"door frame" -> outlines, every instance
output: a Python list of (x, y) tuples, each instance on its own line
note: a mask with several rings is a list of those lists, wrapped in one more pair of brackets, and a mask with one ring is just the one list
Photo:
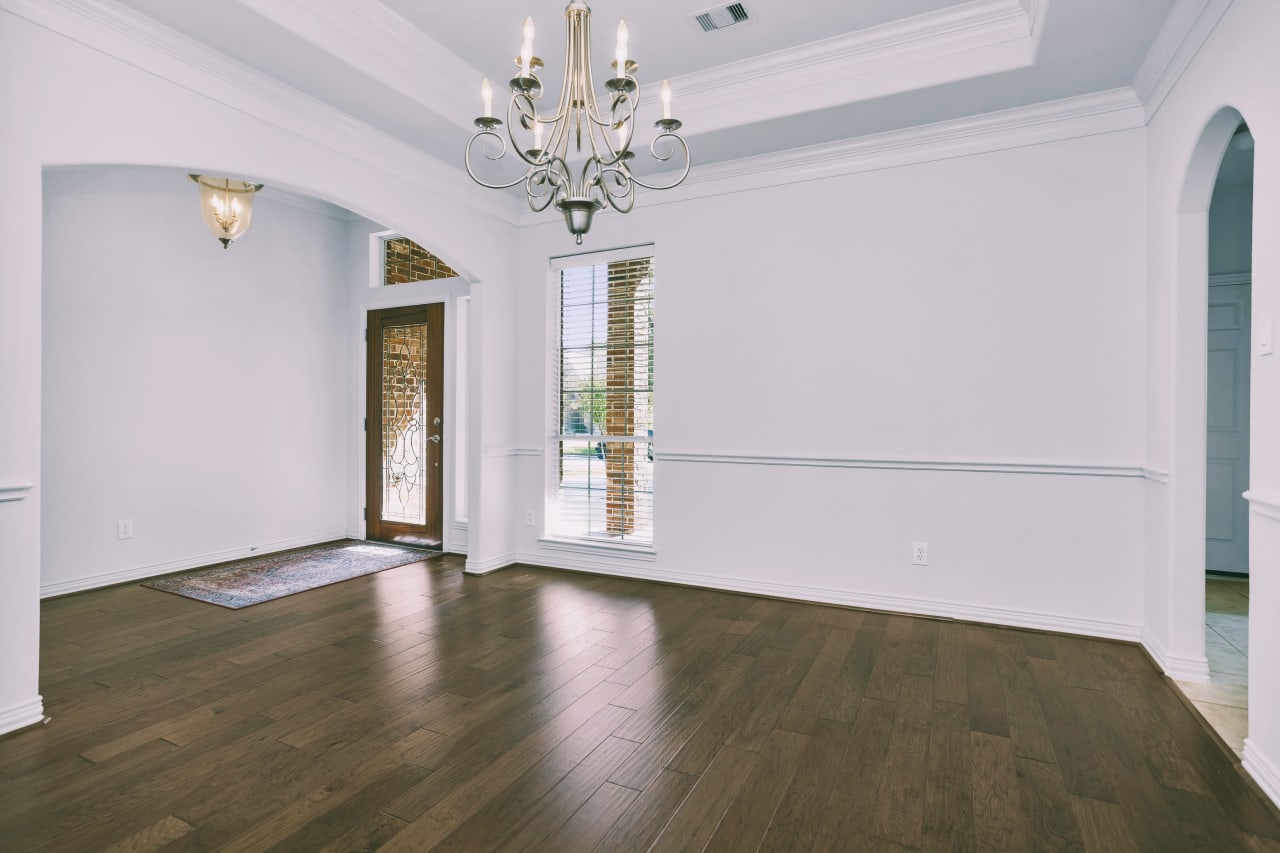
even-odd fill
[(367, 345), (365, 335), (369, 311), (440, 303), (445, 306), (444, 367), (444, 406), (446, 424), (453, 439), (443, 455), (443, 533), (441, 547), (446, 552), (465, 554), (468, 550), (467, 497), (459, 484), (467, 481), (467, 461), (460, 454), (470, 452), (466, 439), (468, 406), (459, 406), (460, 383), (467, 382), (467, 353), (458, 350), (461, 333), (458, 325), (469, 312), (464, 308), (470, 303), (470, 283), (462, 279), (448, 279), (424, 283), (411, 283), (388, 287), (372, 287), (360, 293), (352, 305), (349, 391), (352, 411), (348, 429), (350, 453), (348, 500), (348, 537), (367, 540), (367, 525), (363, 511), (367, 504), (366, 474), (367, 458), (364, 427), (367, 405)]
[[(437, 302), (406, 306), (372, 309), (365, 314), (366, 380), (364, 438), (366, 460), (365, 471), (365, 503), (366, 537), (374, 526), (382, 528), (379, 539), (384, 541), (443, 548), (446, 520), (444, 497), (445, 488), (443, 463), (447, 448), (451, 446), (451, 431), (444, 399), (445, 365), (444, 361), (446, 306)], [(426, 469), (423, 481), (428, 490), (424, 500), (424, 523), (420, 525), (400, 522), (380, 522), (376, 517), (381, 509), (383, 488), (381, 478), (374, 475), (382, 470), (381, 424), (383, 364), (381, 359), (369, 357), (377, 350), (383, 331), (389, 327), (423, 324), (427, 329), (427, 351), (424, 356), (428, 365), (426, 381), (427, 411), (438, 400), (438, 413), (421, 426), (429, 434), (425, 439), (423, 463)]]

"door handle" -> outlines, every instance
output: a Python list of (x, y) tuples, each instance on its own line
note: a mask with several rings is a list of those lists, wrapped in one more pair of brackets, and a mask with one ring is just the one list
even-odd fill
[(440, 443), (442, 437), (438, 434), (435, 435), (427, 436), (427, 440), (435, 442)]

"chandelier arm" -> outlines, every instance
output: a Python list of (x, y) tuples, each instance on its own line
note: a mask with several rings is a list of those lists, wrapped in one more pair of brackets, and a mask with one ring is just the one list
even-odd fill
[(531, 167), (537, 167), (545, 164), (549, 159), (546, 154), (545, 148), (537, 159), (529, 157), (515, 137), (516, 116), (521, 126), (528, 126), (527, 122), (531, 120), (535, 122), (539, 121), (536, 107), (531, 96), (525, 92), (514, 92), (508, 106), (508, 137), (511, 143), (511, 149), (526, 163)]
[[(606, 168), (601, 171), (600, 184), (609, 206), (621, 213), (629, 213), (634, 206), (635, 196), (634, 179), (630, 174), (616, 168)], [(613, 190), (607, 176), (614, 176), (614, 182), (618, 188), (617, 193)], [(618, 199), (624, 200), (621, 204)]]
[[(526, 179), (526, 195), (529, 208), (535, 212), (542, 212), (548, 208), (556, 196), (555, 188), (551, 184), (544, 170), (538, 170)], [(534, 193), (533, 186), (547, 186), (542, 192)]]
[(632, 176), (632, 181), (642, 187), (652, 190), (664, 190), (673, 188), (682, 184), (689, 174), (691, 163), (688, 145), (682, 137), (672, 132), (664, 132), (656, 137), (650, 145), (650, 152), (654, 159), (665, 162), (671, 159), (678, 149), (675, 145), (672, 150), (664, 155), (659, 153), (657, 147), (660, 142), (668, 138), (678, 143), (678, 148), (684, 151), (684, 165), (678, 178), (669, 184), (649, 184), (636, 177)]
[[(612, 156), (604, 165), (613, 166), (624, 160), (634, 138), (635, 118), (635, 112), (638, 101), (638, 87), (636, 88), (636, 101), (627, 92), (622, 92), (613, 98), (610, 113), (612, 121), (608, 126), (615, 129), (620, 125), (627, 129), (626, 137), (616, 149), (612, 141), (606, 132), (605, 137), (606, 144)], [(628, 113), (622, 118), (618, 119), (619, 106), (625, 104)]]
[(472, 149), (477, 140), (487, 136), (496, 140), (500, 147), (500, 151), (496, 156), (484, 151), (481, 151), (487, 159), (496, 161), (502, 159), (506, 152), (506, 142), (497, 132), (490, 130), (481, 130), (472, 136), (465, 149), (465, 163), (469, 176), (477, 183), (487, 188), (494, 189), (508, 189), (527, 179), (527, 173), (508, 183), (495, 184), (486, 181), (477, 176), (472, 165)]

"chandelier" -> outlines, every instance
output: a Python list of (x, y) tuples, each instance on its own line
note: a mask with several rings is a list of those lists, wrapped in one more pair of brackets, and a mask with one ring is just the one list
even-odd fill
[[(487, 78), (480, 87), (485, 114), (474, 121), (479, 129), (466, 145), (466, 168), (474, 181), (491, 189), (508, 189), (523, 182), (530, 208), (538, 213), (555, 204), (579, 245), (591, 226), (593, 215), (607, 205), (624, 214), (634, 206), (637, 186), (653, 190), (671, 189), (684, 181), (690, 169), (689, 148), (678, 132), (683, 123), (671, 117), (671, 88), (665, 81), (661, 91), (663, 115), (654, 125), (660, 133), (649, 143), (650, 155), (659, 162), (671, 161), (677, 153), (682, 154), (683, 166), (675, 180), (665, 184), (650, 184), (634, 176), (631, 169), (640, 87), (635, 75), (638, 64), (627, 57), (628, 35), (625, 21), (619, 22), (613, 74), (605, 83), (608, 111), (601, 110), (591, 76), (590, 11), (585, 0), (570, 0), (565, 10), (566, 26), (565, 77), (555, 112), (540, 114), (537, 107), (544, 91), (537, 73), (544, 63), (533, 54), (533, 18), (525, 20), (518, 75), (510, 81), (511, 96), (507, 111), (507, 133), (502, 135), (503, 121), (493, 115), (493, 91)], [(524, 174), (507, 183), (491, 183), (478, 177), (473, 167), (473, 152), (478, 146), (487, 160), (503, 160), (509, 146), (525, 164)], [(516, 140), (517, 126), (525, 141)]]
[(228, 248), (230, 243), (247, 231), (252, 219), (254, 194), (263, 188), (263, 184), (206, 175), (189, 174), (190, 179), (198, 184), (203, 220), (210, 231), (223, 245), (224, 249)]

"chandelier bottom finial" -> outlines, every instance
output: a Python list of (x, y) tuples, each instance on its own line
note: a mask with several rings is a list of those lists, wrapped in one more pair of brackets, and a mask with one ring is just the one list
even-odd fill
[(567, 227), (571, 234), (575, 235), (577, 245), (582, 245), (583, 235), (589, 231), (594, 214), (604, 206), (601, 202), (588, 198), (568, 198), (555, 202), (556, 206), (564, 215)]

